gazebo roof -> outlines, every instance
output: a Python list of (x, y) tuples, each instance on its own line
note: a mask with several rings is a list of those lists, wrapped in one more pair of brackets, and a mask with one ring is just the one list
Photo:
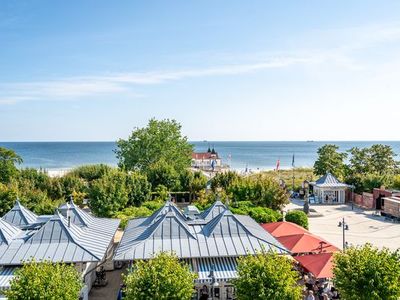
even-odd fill
[(333, 175), (329, 172), (328, 171), (325, 175), (320, 178), (315, 182), (311, 182), (310, 184), (317, 187), (340, 188), (345, 188), (350, 186), (346, 184), (341, 182)]
[(18, 199), (17, 199), (13, 208), (3, 216), (3, 220), (4, 220), (18, 227), (23, 227), (28, 226), (37, 222), (38, 216), (31, 211), (26, 208), (20, 203)]

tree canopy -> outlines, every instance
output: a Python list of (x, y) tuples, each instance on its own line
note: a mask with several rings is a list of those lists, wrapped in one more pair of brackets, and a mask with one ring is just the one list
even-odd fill
[(334, 261), (334, 284), (344, 299), (353, 300), (375, 299), (380, 300), (396, 300), (400, 298), (400, 255), (399, 251), (393, 252), (385, 248), (381, 250), (369, 244), (359, 247), (349, 247), (346, 251), (335, 254)]
[(136, 128), (132, 133), (127, 140), (121, 139), (117, 142), (118, 149), (115, 151), (118, 159), (120, 167), (130, 170), (137, 170), (146, 171), (154, 164), (162, 160), (166, 163), (171, 166), (177, 171), (190, 167), (191, 161), (191, 154), (193, 151), (193, 146), (188, 142), (187, 137), (182, 135), (181, 130), (181, 126), (177, 121), (168, 119), (162, 120), (151, 119), (146, 127), (142, 128)]
[(52, 300), (56, 299), (63, 300), (74, 300), (78, 299), (80, 291), (83, 285), (79, 274), (73, 265), (67, 265), (62, 263), (40, 262), (40, 263), (34, 261), (24, 264), (22, 268), (18, 269), (15, 274), (15, 278), (11, 282), (11, 287), (6, 293), (7, 299), (12, 300), (39, 300)]
[(339, 147), (335, 145), (331, 144), (326, 144), (317, 150), (318, 157), (314, 164), (314, 173), (317, 175), (324, 175), (328, 172), (332, 173), (335, 176), (339, 178), (343, 178), (345, 174), (346, 165), (345, 164), (345, 160), (347, 156), (347, 153), (338, 151)]
[(167, 300), (187, 300), (191, 299), (194, 289), (194, 280), (197, 276), (189, 270), (189, 266), (179, 261), (177, 256), (163, 252), (156, 255), (154, 258), (147, 261), (137, 261), (133, 266), (131, 271), (124, 279), (126, 286), (124, 299), (131, 300), (154, 299)]
[(0, 147), (0, 182), (7, 183), (10, 181), (10, 180), (17, 172), (16, 164), (21, 164), (23, 161), (21, 157), (12, 150), (6, 148)]
[(301, 286), (297, 285), (297, 281), (299, 278), (299, 273), (293, 270), (292, 262), (287, 258), (274, 253), (266, 253), (260, 253), (254, 256), (250, 255), (239, 258), (237, 270), (238, 277), (234, 282), (238, 299), (245, 300), (265, 300), (263, 299), (278, 300), (284, 299), (291, 300), (297, 300), (301, 299)]

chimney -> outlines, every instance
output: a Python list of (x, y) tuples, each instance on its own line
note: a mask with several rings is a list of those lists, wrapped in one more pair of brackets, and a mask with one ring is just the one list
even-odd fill
[(71, 222), (71, 218), (69, 215), (68, 217), (68, 227), (70, 227)]

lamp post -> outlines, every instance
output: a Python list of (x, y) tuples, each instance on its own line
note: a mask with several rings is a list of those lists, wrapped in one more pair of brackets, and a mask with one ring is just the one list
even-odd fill
[(349, 227), (347, 223), (346, 224), (344, 217), (341, 222), (340, 220), (339, 224), (338, 222), (338, 227), (342, 227), (342, 230), (343, 234), (342, 232), (343, 242), (343, 251), (347, 250), (346, 249), (346, 245), (347, 245), (345, 237), (345, 231), (350, 229), (349, 228)]
[(214, 289), (219, 286), (219, 284), (216, 280), (214, 273), (214, 264), (212, 264), (210, 269), (210, 273), (209, 273), (208, 277), (211, 278), (211, 297), (209, 297), (209, 300), (214, 300), (214, 294), (215, 290)]
[(304, 200), (305, 202), (303, 208), (304, 213), (308, 215), (309, 213), (309, 183), (306, 179), (303, 183), (303, 187), (305, 191)]

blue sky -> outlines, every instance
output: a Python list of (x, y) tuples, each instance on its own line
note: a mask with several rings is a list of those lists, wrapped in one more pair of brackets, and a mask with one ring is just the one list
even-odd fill
[(400, 100), (400, 1), (121, 1), (15, 1), (1, 0), (0, 5), (0, 141), (113, 140), (127, 136), (134, 127), (146, 125), (148, 118), (175, 118), (183, 124), (183, 133), (193, 140), (398, 140)]

